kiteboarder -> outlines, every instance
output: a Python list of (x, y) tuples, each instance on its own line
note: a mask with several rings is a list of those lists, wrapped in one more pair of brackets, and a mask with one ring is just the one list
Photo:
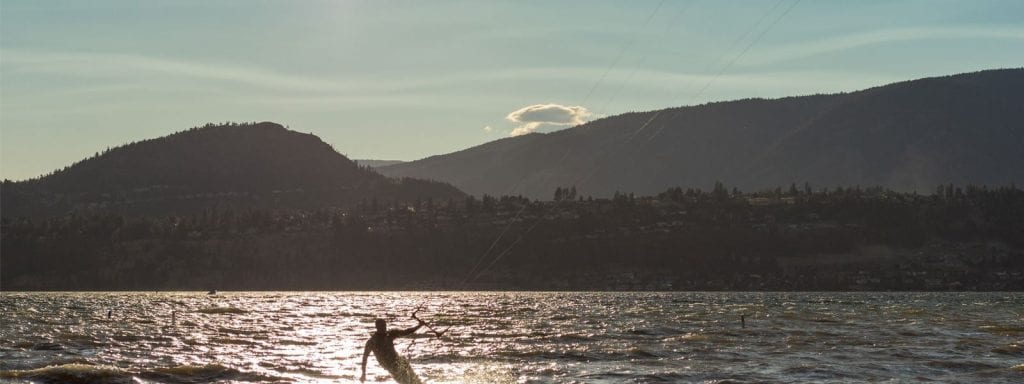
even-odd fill
[(402, 330), (387, 330), (387, 322), (383, 319), (375, 319), (376, 331), (366, 343), (361, 365), (362, 371), (360, 382), (365, 381), (365, 373), (368, 354), (372, 351), (380, 365), (385, 368), (399, 384), (418, 384), (422, 383), (412, 369), (408, 361), (403, 357), (399, 356), (393, 343), (396, 338), (410, 335), (414, 333), (426, 323), (414, 316), (418, 323), (415, 327)]

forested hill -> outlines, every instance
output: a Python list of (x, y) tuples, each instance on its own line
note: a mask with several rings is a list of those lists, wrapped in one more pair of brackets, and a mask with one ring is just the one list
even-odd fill
[(555, 187), (575, 185), (582, 195), (610, 196), (616, 191), (646, 195), (677, 186), (708, 189), (717, 179), (748, 191), (805, 182), (817, 186), (879, 185), (902, 191), (928, 192), (944, 183), (998, 185), (1024, 182), (1024, 114), (1024, 69), (1002, 69), (901, 82), (845, 94), (801, 96), (776, 99), (749, 99), (613, 116), (557, 132), (503, 139), (450, 154), (379, 168), (385, 175), (427, 178), (449, 182), (469, 194), (522, 195), (549, 200)]
[(2, 208), (4, 217), (54, 215), (77, 210), (113, 210), (128, 213), (178, 213), (216, 207), (312, 208), (347, 205), (367, 199), (410, 201), (420, 198), (444, 198), (461, 197), (463, 193), (448, 184), (412, 179), (389, 179), (346, 158), (316, 136), (292, 131), (276, 123), (263, 123), (209, 125), (110, 149), (45, 176), (21, 182), (3, 182)]

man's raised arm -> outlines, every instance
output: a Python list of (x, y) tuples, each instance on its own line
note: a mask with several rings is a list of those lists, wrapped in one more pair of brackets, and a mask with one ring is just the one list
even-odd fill
[(418, 324), (414, 327), (402, 330), (394, 331), (393, 335), (396, 337), (401, 337), (409, 335), (414, 333), (425, 324), (423, 321), (417, 318)]

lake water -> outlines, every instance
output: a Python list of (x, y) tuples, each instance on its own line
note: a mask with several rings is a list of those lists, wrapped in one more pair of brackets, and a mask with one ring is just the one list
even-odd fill
[[(438, 330), (451, 329), (439, 339), (423, 331), (418, 338), (397, 340), (397, 347), (425, 382), (438, 383), (799, 382), (927, 381), (952, 382), (1024, 382), (1024, 293), (470, 293), (230, 292), (209, 296), (204, 293), (20, 293), (0, 292), (0, 382), (127, 382), (191, 383), (202, 382), (357, 382), (364, 342), (372, 331), (374, 317), (388, 317), (397, 328), (415, 325), (408, 315), (421, 306), (420, 316)], [(371, 356), (366, 381), (389, 382), (390, 378)]]

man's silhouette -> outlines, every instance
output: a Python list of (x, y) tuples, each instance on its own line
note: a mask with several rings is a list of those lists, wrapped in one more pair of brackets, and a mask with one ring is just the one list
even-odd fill
[(377, 330), (366, 343), (362, 360), (362, 373), (359, 381), (365, 381), (365, 373), (368, 354), (372, 351), (380, 365), (385, 368), (398, 383), (405, 384), (418, 384), (422, 383), (413, 371), (410, 365), (406, 359), (398, 355), (394, 345), (394, 339), (415, 333), (425, 323), (417, 318), (418, 325), (404, 330), (387, 330), (387, 325), (385, 319), (376, 319), (375, 324)]

